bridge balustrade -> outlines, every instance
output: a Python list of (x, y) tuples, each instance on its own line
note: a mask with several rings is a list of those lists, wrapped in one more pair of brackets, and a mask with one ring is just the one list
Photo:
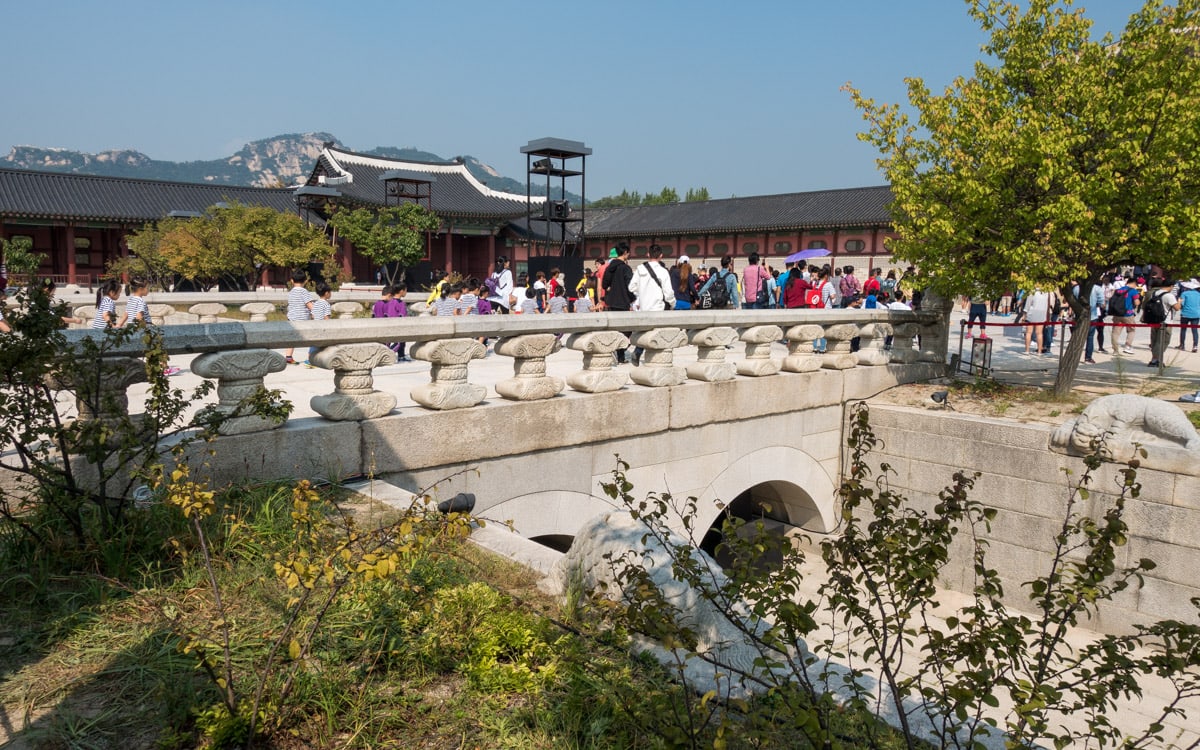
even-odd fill
[[(396, 395), (376, 390), (372, 370), (397, 362), (386, 342), (405, 341), (413, 358), (430, 364), (430, 381), (409, 392), (413, 401), (430, 410), (467, 409), (485, 400), (487, 386), (471, 381), (469, 364), (487, 355), (481, 338), (496, 339), (494, 355), (513, 358), (513, 377), (490, 384), (501, 398), (516, 401), (549, 399), (567, 387), (587, 394), (618, 390), (632, 381), (646, 387), (673, 386), (689, 379), (715, 383), (737, 377), (771, 377), (786, 373), (945, 361), (948, 332), (947, 317), (942, 313), (883, 310), (734, 310), (564, 315), (428, 317), (298, 322), (237, 322), (163, 327), (164, 347), (172, 354), (201, 353), (192, 365), (195, 374), (217, 381), (218, 408), (231, 411), (239, 399), (264, 383), (268, 374), (283, 370), (282, 357), (272, 349), (318, 347), (313, 364), (332, 372), (333, 393), (312, 398), (313, 410), (332, 421), (374, 419), (387, 415), (397, 404)], [(583, 367), (563, 380), (547, 375), (546, 359), (564, 346), (583, 353)], [(614, 368), (614, 353), (632, 343), (646, 350), (642, 365), (629, 371)], [(139, 368), (140, 340), (112, 350), (114, 367)], [(236, 434), (273, 428), (280, 424), (257, 419), (232, 420), (225, 431)], [(676, 350), (696, 346), (696, 361), (685, 368), (674, 365)], [(727, 348), (741, 341), (746, 357), (736, 364), (726, 361)], [(65, 331), (69, 341), (106, 335), (95, 330)], [(772, 344), (783, 339), (789, 351), (781, 360), (773, 357)], [(128, 379), (112, 378), (113, 388), (127, 388)]]

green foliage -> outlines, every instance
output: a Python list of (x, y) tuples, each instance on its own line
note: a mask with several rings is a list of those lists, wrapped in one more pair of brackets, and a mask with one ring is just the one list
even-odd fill
[[(1170, 270), (1200, 266), (1200, 185), (1193, 179), (1200, 150), (1200, 2), (1183, 0), (1170, 6), (1149, 0), (1131, 17), (1119, 39), (1091, 39), (1091, 21), (1068, 0), (1036, 0), (1023, 4), (1002, 1), (968, 0), (969, 13), (991, 37), (970, 78), (959, 77), (938, 96), (919, 78), (907, 79), (909, 104), (919, 117), (915, 125), (896, 104), (881, 105), (846, 86), (870, 128), (859, 137), (881, 151), (879, 164), (893, 188), (892, 221), (899, 238), (889, 244), (897, 258), (920, 265), (923, 276), (943, 294), (997, 294), (1006, 287), (1057, 289), (1081, 321), (1085, 319), (1088, 293), (1104, 271), (1119, 263), (1157, 263)], [(1061, 366), (1056, 391), (1065, 393), (1077, 367), (1085, 337), (1076, 336)], [(1078, 299), (1070, 292), (1075, 281), (1081, 284)]]
[(1200, 429), (1200, 410), (1193, 410), (1188, 412), (1187, 413), (1187, 417), (1190, 422), (1198, 429)]
[[(1003, 580), (988, 564), (985, 534), (997, 512), (969, 496), (975, 477), (958, 471), (930, 509), (917, 507), (889, 486), (886, 463), (876, 477), (867, 459), (878, 444), (865, 403), (854, 406), (849, 429), (849, 469), (838, 493), (842, 502), (840, 531), (820, 544), (829, 577), (814, 600), (799, 595), (804, 557), (785, 540), (733, 519), (723, 525), (717, 553), (729, 561), (720, 576), (696, 549), (695, 538), (681, 539), (672, 529), (694, 531), (695, 499), (678, 504), (664, 494), (635, 498), (621, 462), (604, 490), (645, 526), (645, 538), (666, 550), (670, 573), (739, 626), (749, 646), (759, 653), (753, 668), (723, 660), (719, 652), (704, 648), (688, 617), (654, 582), (650, 568), (663, 563), (640, 551), (611, 557), (618, 590), (596, 604), (616, 633), (637, 632), (657, 641), (675, 657), (673, 669), (681, 678), (690, 660), (700, 659), (762, 688), (762, 696), (748, 701), (712, 693), (697, 698), (681, 687), (656, 730), (673, 744), (697, 747), (702, 743), (761, 742), (780, 723), (796, 728), (814, 747), (887, 746), (898, 739), (873, 721), (858, 724), (854, 741), (846, 741), (832, 691), (841, 690), (845, 707), (864, 709), (886, 702), (904, 730), (903, 746), (970, 747), (999, 728), (1010, 746), (1094, 744), (1101, 747), (1150, 748), (1164, 743), (1164, 719), (1179, 712), (1178, 702), (1200, 696), (1200, 624), (1164, 620), (1124, 636), (1105, 636), (1078, 650), (1068, 640), (1068, 628), (1096, 614), (1098, 605), (1134, 585), (1155, 565), (1145, 558), (1122, 565), (1119, 551), (1126, 543), (1125, 501), (1138, 498), (1137, 461), (1119, 470), (1118, 490), (1103, 496), (1090, 489), (1102, 461), (1097, 453), (1084, 459), (1086, 471), (1071, 484), (1049, 569), (1022, 585), (1031, 615), (1008, 611)], [(1127, 737), (1110, 722), (1118, 696), (1140, 698), (1148, 676), (1165, 677), (1172, 692), (1141, 735)], [(974, 569), (973, 600), (957, 612), (934, 614), (937, 583), (955, 548), (965, 549)], [(823, 621), (820, 653), (831, 660), (821, 667), (804, 644), (817, 635), (817, 612)], [(1070, 729), (1059, 722), (1067, 714), (1083, 721), (1083, 729)], [(758, 562), (764, 552), (783, 561), (767, 567)], [(928, 728), (916, 737), (911, 723), (919, 717)], [(748, 612), (760, 626), (746, 626)]]
[[(179, 451), (198, 440), (212, 439), (226, 416), (207, 409), (185, 419), (190, 406), (211, 392), (213, 385), (207, 381), (186, 394), (164, 375), (167, 359), (160, 330), (146, 325), (107, 330), (69, 343), (61, 328), (65, 304), (55, 304), (34, 278), (28, 287), (16, 290), (17, 303), (24, 309), (10, 310), (6, 317), (13, 330), (0, 344), (0, 442), (5, 448), (0, 467), (9, 477), (0, 486), (0, 515), (28, 541), (30, 554), (70, 559), (81, 566), (120, 565), (138, 538), (128, 535), (132, 489), (154, 475), (163, 458), (162, 440), (174, 436)], [(131, 414), (124, 389), (136, 380), (149, 383), (142, 414)]]
[(166, 218), (132, 233), (128, 240), (132, 256), (109, 263), (109, 274), (128, 273), (148, 280), (165, 289), (175, 274), (208, 286), (222, 279), (252, 289), (257, 286), (259, 273), (264, 266), (294, 267), (313, 262), (324, 263), (332, 276), (339, 267), (334, 260), (333, 249), (320, 229), (308, 225), (298, 215), (279, 212), (266, 207), (232, 203), (222, 207), (211, 207), (199, 218)]
[[(588, 204), (593, 208), (603, 208), (645, 205), (660, 205), (671, 204), (680, 202), (679, 194), (674, 187), (664, 187), (659, 193), (648, 192), (643, 195), (637, 191), (622, 190), (619, 195), (603, 197)], [(709, 191), (704, 187), (690, 188), (686, 191), (684, 201), (705, 201), (710, 200)]]
[[(394, 264), (404, 268), (414, 265), (424, 257), (426, 249), (427, 233), (439, 230), (442, 221), (435, 213), (415, 203), (404, 203), (398, 206), (374, 209), (338, 207), (330, 217), (329, 223), (360, 252), (382, 266)], [(394, 283), (399, 279), (393, 278), (387, 283)]]

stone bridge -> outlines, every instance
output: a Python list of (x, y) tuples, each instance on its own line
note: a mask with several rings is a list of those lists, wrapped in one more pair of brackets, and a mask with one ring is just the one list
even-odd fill
[[(253, 419), (237, 423), (215, 444), (215, 456), (194, 455), (189, 463), (218, 482), (288, 477), (373, 477), (415, 493), (431, 487), (438, 498), (469, 491), (477, 496), (476, 514), (513, 523), (519, 535), (563, 549), (583, 522), (608, 507), (598, 486), (622, 459), (638, 492), (668, 491), (677, 497), (697, 496), (700, 530), (718, 520), (724, 504), (747, 510), (759, 505), (780, 521), (814, 531), (827, 531), (835, 525), (834, 491), (839, 479), (844, 405), (899, 383), (924, 380), (945, 373), (947, 324), (943, 315), (897, 311), (768, 310), (392, 319), (297, 323), (224, 323), (165, 327), (166, 346), (174, 354), (197, 354), (191, 372), (217, 380), (219, 397), (226, 407), (260, 384), (288, 390), (280, 348), (322, 347), (313, 362), (331, 373), (325, 393), (311, 397), (312, 417), (295, 418), (276, 428)], [(382, 342), (406, 340), (412, 358), (429, 363), (428, 374), (414, 373), (405, 384), (381, 376), (396, 359)], [(647, 350), (640, 367), (615, 367), (612, 354), (631, 340)], [(113, 384), (127, 388), (141, 364), (132, 356), (126, 364), (134, 374)], [(512, 377), (501, 377), (497, 361), (512, 361)], [(479, 338), (497, 339), (492, 355)], [(69, 337), (96, 336), (95, 332), (69, 331)]]

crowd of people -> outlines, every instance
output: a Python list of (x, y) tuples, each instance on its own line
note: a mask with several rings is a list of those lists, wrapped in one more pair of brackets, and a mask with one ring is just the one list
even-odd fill
[[(1111, 269), (1092, 288), (1086, 300), (1089, 322), (1084, 358), (1084, 364), (1097, 364), (1096, 354), (1119, 356), (1134, 355), (1139, 328), (1148, 331), (1146, 346), (1151, 353), (1145, 365), (1159, 368), (1177, 328), (1178, 336), (1177, 350), (1200, 352), (1200, 281), (1196, 277), (1173, 280), (1157, 266)], [(1015, 324), (1023, 328), (1024, 358), (1051, 355), (1055, 330), (1060, 324), (1073, 322), (1071, 307), (1052, 289), (1019, 290), (997, 297), (975, 296), (961, 300), (967, 314), (966, 335), (986, 338), (987, 315), (1013, 316)], [(1078, 283), (1072, 290), (1077, 299), (1082, 299)]]

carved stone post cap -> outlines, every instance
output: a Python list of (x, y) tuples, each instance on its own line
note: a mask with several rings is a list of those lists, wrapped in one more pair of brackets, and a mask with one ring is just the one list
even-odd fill
[(287, 367), (283, 355), (272, 350), (260, 349), (247, 349), (230, 351), (205, 353), (194, 359), (190, 367), (192, 372), (204, 378), (234, 380), (261, 378), (270, 373), (283, 371)]
[(495, 344), (494, 349), (496, 353), (505, 356), (517, 358), (544, 358), (558, 351), (561, 347), (561, 343), (556, 335), (548, 333), (510, 336), (502, 338)]
[(859, 325), (847, 323), (834, 325), (827, 327), (824, 332), (824, 337), (829, 339), (838, 340), (847, 340), (859, 336)]
[(343, 370), (370, 370), (376, 367), (396, 364), (396, 354), (384, 344), (370, 342), (369, 343), (341, 344), (321, 349), (311, 358), (313, 364), (324, 369)]
[(196, 303), (189, 308), (189, 312), (195, 315), (202, 316), (215, 316), (223, 314), (228, 311), (226, 306), (220, 303), (214, 302)]
[(890, 323), (875, 322), (863, 325), (860, 329), (859, 335), (866, 339), (882, 338), (893, 334), (893, 327)]
[(361, 312), (363, 308), (360, 303), (351, 301), (338, 301), (331, 304), (331, 310), (335, 313), (352, 315)]
[(752, 326), (743, 330), (740, 336), (742, 342), (753, 344), (770, 343), (781, 340), (783, 337), (782, 329), (776, 325), (761, 325), (759, 326)]
[(163, 318), (174, 313), (175, 311), (174, 307), (168, 304), (156, 303), (151, 303), (147, 306), (151, 318)]
[(629, 345), (629, 340), (621, 331), (601, 330), (574, 334), (567, 337), (566, 345), (573, 350), (596, 354), (610, 354)]
[(661, 350), (677, 348), (686, 345), (687, 337), (684, 331), (679, 328), (657, 328), (644, 331), (635, 332), (632, 338), (632, 344), (648, 349)]
[(801, 324), (790, 327), (786, 333), (786, 337), (789, 341), (793, 340), (802, 341), (812, 341), (824, 337), (824, 328), (816, 324)]
[(482, 359), (486, 353), (486, 347), (474, 339), (455, 338), (420, 342), (410, 347), (408, 351), (413, 358), (441, 365), (464, 365), (475, 359)]
[(705, 347), (721, 347), (731, 345), (738, 340), (738, 332), (735, 328), (722, 326), (692, 330), (689, 335), (689, 343), (694, 346)]
[(241, 305), (240, 310), (248, 314), (255, 315), (268, 315), (276, 310), (275, 304), (266, 302), (252, 302)]

